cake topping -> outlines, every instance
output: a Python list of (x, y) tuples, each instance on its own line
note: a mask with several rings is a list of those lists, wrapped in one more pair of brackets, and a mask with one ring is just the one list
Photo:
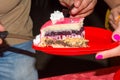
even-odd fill
[(36, 36), (34, 40), (33, 38), (33, 41), (34, 45), (38, 45), (40, 42), (40, 34)]
[(55, 24), (56, 23), (64, 20), (64, 16), (63, 13), (57, 10), (56, 12), (55, 10), (53, 14), (52, 12), (50, 18), (53, 24)]

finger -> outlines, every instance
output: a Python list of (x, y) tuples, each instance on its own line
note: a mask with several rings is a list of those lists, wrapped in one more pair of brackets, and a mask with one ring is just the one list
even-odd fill
[(109, 22), (114, 29), (116, 29), (118, 25), (117, 25), (115, 20), (114, 19), (114, 15), (112, 14), (110, 14), (109, 18)]
[(120, 41), (120, 26), (118, 26), (113, 33), (112, 36), (113, 41), (117, 41), (115, 42)]
[(118, 27), (120, 23), (120, 15), (118, 16), (117, 17), (115, 21), (115, 23)]
[(80, 14), (82, 13), (80, 13), (76, 15), (70, 15), (71, 18), (76, 17), (83, 18), (87, 16), (93, 12), (93, 10), (91, 10), (85, 13)]
[(0, 43), (1, 45), (3, 41), (1, 40), (3, 39), (0, 39)]
[(0, 24), (0, 31), (5, 31), (4, 26), (3, 28), (2, 24)]
[(89, 4), (88, 5), (86, 8), (81, 10), (80, 13), (85, 13), (89, 11), (90, 10), (94, 10), (94, 7), (97, 2), (97, 1), (92, 0), (94, 1)]
[(113, 9), (112, 11), (111, 9), (111, 16), (114, 18), (112, 18), (115, 23), (116, 23), (116, 22), (118, 19), (118, 17), (120, 13), (117, 11), (115, 10), (117, 9)]
[(116, 21), (116, 20), (119, 15), (116, 11), (114, 12), (111, 11), (111, 13), (113, 16), (113, 20)]
[(109, 50), (98, 52), (95, 57), (97, 59), (104, 59), (113, 57), (120, 56), (120, 46), (117, 47)]
[(60, 2), (60, 4), (66, 7), (69, 7), (69, 5), (64, 2)]
[[(1, 21), (0, 23), (0, 32), (5, 31), (4, 26), (3, 28)], [(1, 45), (3, 41), (0, 37), (0, 43)]]
[(77, 8), (80, 6), (83, 0), (74, 0), (74, 6)]
[(113, 16), (115, 15), (111, 14), (109, 16), (109, 21), (113, 22), (115, 25), (115, 21)]
[(75, 15), (76, 14), (82, 10), (86, 8), (89, 3), (88, 1), (89, 1), (90, 0), (86, 1), (87, 0), (82, 0), (82, 1), (79, 6), (80, 7), (75, 7), (71, 10), (71, 14)]
[(113, 24), (113, 21), (109, 20), (110, 25), (115, 29), (117, 28), (117, 26), (114, 22)]
[(74, 0), (59, 0), (60, 4), (66, 7), (67, 7), (71, 6), (74, 2)]

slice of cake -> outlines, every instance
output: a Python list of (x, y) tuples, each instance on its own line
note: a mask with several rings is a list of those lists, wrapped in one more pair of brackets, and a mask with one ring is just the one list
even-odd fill
[(57, 11), (53, 12), (55, 13), (52, 13), (50, 18), (52, 19), (50, 20), (43, 25), (40, 30), (40, 43), (39, 41), (38, 46), (42, 47), (46, 47), (49, 46), (57, 48), (60, 47), (58, 48), (71, 47), (87, 47), (88, 40), (85, 39), (85, 33), (83, 25), (84, 18), (64, 18), (63, 14), (61, 12)]

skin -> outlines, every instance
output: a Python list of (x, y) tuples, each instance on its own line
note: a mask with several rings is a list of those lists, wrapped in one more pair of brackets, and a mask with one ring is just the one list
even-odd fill
[(119, 27), (119, 21), (118, 16), (120, 16), (120, 5), (118, 5), (112, 9), (109, 17), (109, 21), (115, 30), (116, 29)]
[[(0, 24), (0, 31), (4, 31), (4, 26), (3, 28), (2, 24)], [(3, 39), (0, 39), (0, 43), (1, 45), (3, 41), (1, 40)]]
[[(109, 2), (108, 4), (112, 6), (110, 6), (111, 8), (111, 13), (110, 11), (109, 21), (113, 28), (114, 28), (114, 32), (113, 32), (112, 37), (113, 41), (119, 41), (120, 41), (120, 6), (118, 3), (120, 3), (120, 1), (118, 0), (105, 0)], [(96, 58), (98, 55), (102, 55), (102, 59), (104, 59), (114, 57), (120, 56), (120, 45), (112, 49), (104, 51), (99, 52), (96, 54)], [(117, 40), (116, 40), (113, 36), (117, 34), (119, 37), (119, 39)], [(116, 1), (112, 3), (115, 3), (113, 4), (110, 2), (108, 1)], [(118, 1), (119, 2), (117, 2), (117, 1)], [(109, 4), (110, 3), (112, 4)], [(116, 4), (116, 5), (115, 6), (115, 4)]]
[(59, 0), (62, 5), (68, 7), (72, 5), (74, 2), (74, 7), (71, 11), (70, 14), (71, 16), (69, 17), (85, 17), (91, 14), (94, 10), (94, 8), (97, 2), (97, 0)]
[(120, 4), (120, 0), (104, 0), (108, 5), (111, 9), (115, 7), (119, 4)]

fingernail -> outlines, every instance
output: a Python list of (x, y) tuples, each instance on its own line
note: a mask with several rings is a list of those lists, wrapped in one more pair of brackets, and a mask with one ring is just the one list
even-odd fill
[(97, 54), (96, 59), (100, 60), (98, 59), (103, 59), (103, 56), (102, 55), (98, 55)]
[(118, 34), (114, 34), (113, 38), (117, 41), (120, 41), (120, 35)]

